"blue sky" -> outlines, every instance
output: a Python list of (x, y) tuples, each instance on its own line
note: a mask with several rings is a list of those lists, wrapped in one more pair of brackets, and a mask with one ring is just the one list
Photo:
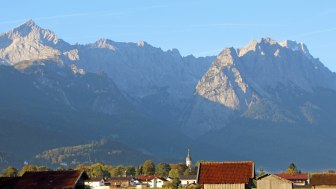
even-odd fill
[(115, 41), (128, 42), (145, 41), (154, 46), (159, 47), (165, 50), (175, 48), (183, 55), (193, 54), (197, 56), (216, 55), (225, 47), (242, 47), (254, 39), (258, 39), (262, 37), (270, 37), (278, 41), (289, 39), (305, 43), (314, 57), (318, 57), (323, 63), (333, 71), (336, 71), (336, 55), (335, 51), (336, 37), (336, 1), (330, 0), (317, 1), (291, 0), (272, 1), (268, 0), (261, 1), (253, 0), (222, 1), (174, 0), (165, 1), (157, 0), (122, 0), (118, 1), (110, 0), (98, 0), (94, 1), (84, 0), (15, 1), (15, 0), (1, 2), (0, 32), (5, 32), (21, 24), (28, 19), (33, 19), (39, 26), (52, 30), (61, 38), (70, 43), (90, 43), (102, 38), (108, 38)]

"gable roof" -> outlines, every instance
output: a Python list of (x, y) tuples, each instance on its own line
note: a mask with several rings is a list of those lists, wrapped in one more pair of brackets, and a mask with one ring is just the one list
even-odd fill
[(336, 174), (332, 174), (328, 173), (329, 174), (313, 174), (311, 177), (310, 181), (310, 185), (315, 186), (327, 185), (328, 186), (336, 186)]
[(54, 171), (32, 172), (27, 172), (23, 175), (14, 188), (15, 189), (37, 189), (35, 188), (44, 189), (51, 189), (70, 188), (74, 188), (80, 178), (88, 179), (88, 177), (84, 171), (81, 171), (78, 170), (74, 171)]
[(273, 177), (274, 178), (282, 181), (285, 182), (292, 184), (293, 184), (293, 182), (284, 178), (278, 176), (273, 174), (268, 173), (268, 174), (263, 175), (257, 178), (257, 180), (259, 180), (263, 179), (267, 177)]
[(149, 181), (154, 178), (158, 176), (155, 175), (140, 175), (135, 178), (141, 181)]
[(289, 174), (281, 173), (279, 174), (275, 174), (278, 176), (288, 180), (308, 180), (308, 174)]
[(10, 189), (14, 188), (14, 187), (17, 183), (21, 177), (0, 177), (0, 188), (3, 189)]
[(254, 178), (254, 162), (250, 161), (247, 161), (243, 162), (213, 162), (201, 163), (198, 170), (197, 181), (197, 183), (202, 184), (243, 184), (241, 183), (247, 184), (251, 178)]

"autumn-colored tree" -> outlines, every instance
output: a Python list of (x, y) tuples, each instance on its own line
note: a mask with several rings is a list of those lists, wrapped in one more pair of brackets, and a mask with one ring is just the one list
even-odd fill
[(181, 175), (182, 175), (188, 167), (184, 164), (180, 163), (178, 164), (170, 164), (171, 169), (175, 169), (178, 170), (180, 176)]
[(295, 174), (299, 173), (299, 172), (295, 164), (293, 163), (291, 163), (285, 172), (285, 173), (290, 174)]
[(1, 176), (6, 177), (16, 177), (18, 174), (18, 170), (15, 168), (11, 166), (8, 166), (7, 168), (2, 171)]
[(37, 171), (37, 166), (31, 165), (25, 165), (25, 166), (21, 168), (22, 169), (18, 172), (18, 176), (22, 176), (25, 172), (30, 171)]
[(153, 175), (155, 172), (155, 164), (150, 160), (146, 160), (143, 165), (143, 174), (146, 175)]

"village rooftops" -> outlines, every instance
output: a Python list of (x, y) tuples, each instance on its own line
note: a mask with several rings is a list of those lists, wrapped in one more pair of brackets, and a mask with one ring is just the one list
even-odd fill
[(200, 164), (197, 177), (197, 183), (202, 184), (248, 184), (250, 180), (250, 179), (254, 178), (255, 174), (254, 173), (254, 162), (250, 161), (245, 161), (243, 162), (214, 162), (200, 163)]
[(289, 180), (293, 181), (294, 180), (308, 180), (308, 174), (289, 174), (281, 173), (279, 174), (275, 174), (275, 175), (283, 178)]
[[(54, 171), (32, 172), (28, 172), (24, 173), (15, 186), (14, 189), (52, 189), (75, 188), (75, 187), (81, 179), (88, 179), (88, 178), (87, 174), (83, 171), (82, 171), (76, 170), (78, 171)], [(84, 185), (84, 181), (82, 184)]]
[(336, 174), (327, 173), (325, 174), (313, 174), (310, 179), (310, 185), (313, 186), (336, 186)]

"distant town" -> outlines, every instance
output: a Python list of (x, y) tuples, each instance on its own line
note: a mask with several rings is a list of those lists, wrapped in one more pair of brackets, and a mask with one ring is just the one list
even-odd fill
[(1, 172), (0, 183), (0, 189), (100, 189), (123, 188), (134, 188), (138, 189), (145, 188), (159, 188), (176, 189), (180, 188), (193, 189), (250, 189), (254, 188), (263, 189), (291, 189), (295, 188), (300, 189), (308, 188), (317, 189), (332, 189), (336, 188), (336, 173), (333, 171), (321, 172), (319, 173), (301, 172), (293, 162), (282, 173), (266, 173), (263, 167), (259, 167), (257, 171), (253, 161), (212, 162), (208, 161), (199, 161), (193, 164), (189, 149), (184, 163), (171, 164), (165, 163), (154, 164), (152, 160), (146, 160), (142, 165), (136, 166), (124, 166), (120, 165), (116, 166), (106, 165), (102, 163), (97, 163), (89, 165), (80, 164), (74, 169), (63, 167), (53, 170), (45, 166), (39, 166), (27, 164), (19, 170), (11, 166), (8, 167)]

